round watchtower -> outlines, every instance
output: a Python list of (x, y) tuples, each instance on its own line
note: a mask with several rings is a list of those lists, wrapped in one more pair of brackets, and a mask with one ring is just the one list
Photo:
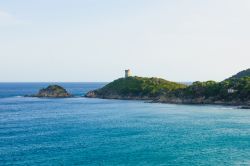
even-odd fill
[(128, 70), (125, 70), (125, 78), (126, 78), (131, 76), (131, 72), (130, 69), (126, 69)]

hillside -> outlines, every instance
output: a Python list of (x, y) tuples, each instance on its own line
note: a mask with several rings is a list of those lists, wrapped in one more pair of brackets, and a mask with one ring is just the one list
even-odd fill
[(245, 70), (244, 70), (236, 74), (229, 78), (227, 79), (237, 79), (245, 77), (250, 77), (250, 68)]
[(245, 70), (237, 74), (233, 77), (220, 82), (211, 81), (201, 82), (198, 81), (193, 83), (190, 85), (186, 85), (174, 82), (169, 81), (159, 78), (132, 77), (118, 79), (110, 83), (103, 87), (103, 88), (88, 92), (85, 96), (95, 98), (118, 99), (140, 99), (151, 100), (155, 102), (167, 103), (204, 104), (219, 104), (242, 105), (250, 105), (250, 76), (247, 76), (249, 70)]
[[(216, 103), (227, 103), (229, 104), (246, 103), (250, 104), (250, 77), (242, 77), (244, 78), (236, 79), (230, 79), (220, 82), (211, 81), (203, 82), (195, 82), (191, 85), (183, 89), (174, 91), (171, 97), (177, 98), (183, 102), (184, 103), (201, 103), (199, 104), (205, 103), (209, 104)], [(165, 100), (169, 100), (168, 99), (169, 96), (166, 96)], [(230, 89), (234, 90), (231, 92), (227, 91)]]
[(178, 89), (182, 89), (187, 87), (186, 85), (168, 81), (163, 79), (157, 78), (134, 77), (133, 77), (130, 77), (126, 78), (121, 78), (114, 81), (108, 84), (102, 88), (94, 91), (89, 92), (86, 96), (89, 97), (111, 98), (125, 98), (129, 99), (132, 98), (137, 99), (135, 98), (142, 99), (151, 99), (160, 95), (164, 94), (169, 93)]

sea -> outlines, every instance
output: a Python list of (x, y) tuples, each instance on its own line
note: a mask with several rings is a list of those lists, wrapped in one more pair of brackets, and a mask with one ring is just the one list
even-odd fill
[(182, 166), (205, 165), (217, 166), (224, 165), (250, 165), (250, 110), (246, 110), (231, 106), (207, 105), (183, 105), (152, 103), (141, 101), (96, 99), (84, 98), (84, 94), (90, 90), (103, 87), (106, 83), (55, 83), (63, 87), (76, 96), (72, 98), (55, 99), (28, 97), (22, 96), (37, 93), (39, 89), (54, 83), (0, 83), (0, 166), (7, 166), (18, 165), (33, 166), (37, 165), (52, 166), (91, 165), (102, 166), (134, 165), (149, 166), (181, 165)]

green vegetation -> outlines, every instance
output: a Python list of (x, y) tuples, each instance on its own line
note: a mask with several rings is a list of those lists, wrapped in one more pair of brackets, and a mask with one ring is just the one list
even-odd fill
[(58, 98), (71, 97), (71, 96), (63, 87), (56, 85), (51, 85), (46, 88), (42, 88), (38, 93), (39, 94), (33, 95), (31, 96), (35, 97), (39, 97)]
[(126, 96), (141, 96), (141, 97), (145, 96), (154, 97), (160, 95), (179, 89), (186, 88), (186, 85), (173, 82), (167, 81), (163, 79), (157, 78), (134, 77), (133, 77), (130, 77), (126, 78), (122, 78), (115, 80), (99, 90), (96, 92), (100, 95), (106, 95), (108, 94)]
[(244, 70), (236, 74), (229, 78), (227, 79), (237, 79), (245, 77), (250, 77), (250, 68), (245, 70)]
[[(195, 82), (191, 85), (184, 89), (181, 97), (197, 98), (202, 97), (206, 99), (210, 98), (211, 99), (215, 101), (217, 100), (230, 101), (237, 100), (242, 101), (246, 101), (250, 100), (250, 77), (243, 77), (239, 79), (228, 79), (224, 81), (220, 82), (209, 81), (205, 82)], [(227, 91), (230, 89), (234, 90), (230, 93)]]
[(250, 105), (250, 76), (244, 76), (249, 74), (249, 69), (239, 73), (232, 77), (221, 82), (210, 81), (202, 82), (197, 81), (192, 84), (188, 86), (183, 84), (168, 81), (163, 79), (157, 78), (134, 77), (122, 78), (118, 79), (108, 84), (102, 88), (97, 90), (92, 91), (86, 94), (86, 97), (110, 98), (117, 99), (149, 99), (154, 101), (176, 103), (190, 103), (194, 104), (209, 103), (220, 103), (231, 104), (240, 105), (238, 104)]

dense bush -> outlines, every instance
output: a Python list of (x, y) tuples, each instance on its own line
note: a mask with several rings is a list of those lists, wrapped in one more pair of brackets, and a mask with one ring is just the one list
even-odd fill
[(125, 96), (127, 95), (138, 96), (155, 96), (168, 93), (168, 92), (173, 91), (177, 89), (184, 88), (186, 87), (186, 85), (168, 81), (163, 79), (157, 78), (134, 77), (133, 77), (130, 77), (126, 78), (121, 78), (114, 81), (110, 83), (98, 91), (102, 94), (109, 93), (117, 94)]
[[(209, 81), (205, 82), (195, 82), (191, 85), (184, 89), (183, 90), (183, 94), (182, 92), (183, 97), (188, 97), (195, 98), (200, 97), (217, 99), (230, 100), (234, 100), (236, 99), (244, 101), (245, 100), (249, 100), (250, 98), (250, 77), (242, 77), (244, 78), (236, 79), (228, 79), (224, 81), (220, 82)], [(228, 93), (228, 89), (232, 89), (236, 91), (232, 93)]]

